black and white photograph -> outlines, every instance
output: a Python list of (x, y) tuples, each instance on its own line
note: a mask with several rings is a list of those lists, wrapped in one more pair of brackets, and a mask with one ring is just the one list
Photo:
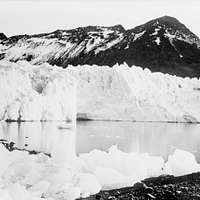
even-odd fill
[(0, 200), (200, 200), (200, 0), (0, 0)]

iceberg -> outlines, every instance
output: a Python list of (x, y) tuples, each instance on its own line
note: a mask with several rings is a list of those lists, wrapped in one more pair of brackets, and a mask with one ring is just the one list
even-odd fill
[(171, 174), (178, 176), (179, 176), (196, 172), (199, 172), (200, 170), (200, 164), (197, 163), (195, 157), (192, 153), (183, 150), (177, 149), (176, 149), (173, 155), (169, 155), (168, 161), (167, 162), (165, 166), (165, 168), (168, 168), (168, 170), (170, 169)]
[(26, 152), (17, 151), (9, 152), (0, 144), (0, 163), (2, 163), (0, 167), (0, 192), (1, 200), (16, 200), (14, 199), (35, 200), (45, 199), (49, 200), (68, 199), (73, 200), (80, 197), (86, 197), (97, 193), (102, 189), (106, 190), (128, 186), (132, 186), (136, 183), (146, 178), (167, 174), (171, 174), (177, 176), (200, 171), (200, 166), (196, 161), (194, 157), (191, 153), (178, 149), (176, 149), (174, 153), (168, 157), (168, 161), (164, 162), (163, 158), (158, 156), (152, 156), (146, 153), (141, 154), (135, 153), (124, 153), (115, 146), (112, 147), (107, 151), (94, 150), (89, 153), (81, 154), (72, 160), (64, 160), (64, 162), (57, 161), (54, 157), (55, 156), (49, 157), (41, 153), (36, 155), (30, 155)]
[(0, 92), (1, 90), (0, 99), (0, 120), (15, 121), (29, 121), (38, 120), (42, 121), (51, 120), (58, 120), (73, 121), (76, 116), (76, 80), (65, 70), (61, 68), (47, 64), (43, 64), (39, 66), (29, 64), (28, 62), (22, 61), (15, 63), (10, 62), (6, 61), (0, 61)]

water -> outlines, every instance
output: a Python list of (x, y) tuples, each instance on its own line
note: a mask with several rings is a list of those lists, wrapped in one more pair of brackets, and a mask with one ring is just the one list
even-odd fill
[(45, 122), (41, 123), (37, 122), (11, 123), (0, 122), (0, 139), (4, 139), (9, 142), (13, 141), (18, 148), (22, 149), (33, 150), (41, 152), (50, 153), (55, 152), (55, 148), (57, 148), (56, 152), (63, 155), (70, 154), (74, 152), (77, 154), (86, 153), (94, 149), (107, 150), (110, 146), (115, 145), (120, 149), (126, 152), (135, 152), (140, 153), (147, 152), (151, 155), (159, 155), (166, 159), (167, 159), (168, 155), (173, 153), (176, 148), (186, 150), (194, 154), (199, 163), (200, 161), (200, 124), (151, 123), (116, 122), (94, 121), (86, 121), (82, 122), (78, 122), (76, 131), (68, 125), (60, 122)]

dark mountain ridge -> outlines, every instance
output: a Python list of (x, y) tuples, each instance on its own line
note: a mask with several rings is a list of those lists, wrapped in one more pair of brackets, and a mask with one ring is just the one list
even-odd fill
[(136, 65), (144, 68), (148, 68), (152, 71), (157, 71), (185, 77), (185, 76), (194, 77), (200, 77), (200, 39), (183, 24), (175, 18), (168, 16), (163, 16), (126, 31), (122, 25), (117, 25), (109, 27), (97, 26), (93, 26), (81, 27), (69, 30), (57, 30), (50, 33), (46, 33), (30, 35), (23, 35), (13, 36), (8, 38), (4, 35), (0, 35), (0, 59), (7, 59), (15, 62), (19, 60), (27, 60), (34, 64), (39, 64), (44, 62), (48, 62), (59, 66), (66, 67), (70, 64), (75, 65), (89, 64), (104, 65), (112, 66), (117, 63), (122, 64), (120, 63), (126, 62), (129, 66)]
[(4, 33), (0, 33), (0, 40), (4, 40), (8, 38), (6, 36)]

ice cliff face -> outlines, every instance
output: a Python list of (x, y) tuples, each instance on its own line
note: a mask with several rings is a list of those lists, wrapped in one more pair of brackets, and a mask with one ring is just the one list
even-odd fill
[[(85, 65), (76, 67), (70, 66), (65, 69), (60, 68), (46, 64), (33, 66), (27, 62), (21, 61), (17, 63), (12, 63), (4, 60), (0, 62), (0, 89), (1, 93), (0, 104), (0, 120), (70, 120), (74, 118), (77, 110), (77, 118), (82, 119), (114, 120), (149, 121), (194, 122), (200, 122), (200, 80), (196, 78), (182, 78), (157, 72), (152, 73), (150, 70), (134, 66), (130, 68), (127, 64), (117, 65), (111, 68), (107, 66), (94, 66)], [(76, 81), (77, 83), (77, 93), (76, 90)]]
[(59, 30), (49, 33), (30, 35), (23, 35), (13, 36), (9, 38), (2, 34), (0, 36), (0, 59), (6, 59), (12, 61), (25, 60), (29, 61), (33, 64), (39, 64), (47, 62), (59, 66), (66, 67), (70, 64), (75, 65), (91, 64), (113, 66), (114, 64), (126, 62), (129, 66), (136, 65), (144, 68), (148, 67), (152, 71), (162, 72), (180, 76), (199, 77), (200, 75), (200, 39), (194, 34), (184, 25), (174, 18), (168, 16), (164, 16), (153, 20), (129, 30), (126, 30), (120, 25), (113, 26), (109, 27), (91, 26), (68, 30)]
[(34, 66), (28, 63), (23, 61), (17, 63), (13, 63), (6, 61), (0, 61), (0, 66), (0, 120), (16, 121), (47, 120), (73, 120), (75, 116), (76, 112), (76, 98), (75, 100), (76, 94), (75, 92), (76, 88), (76, 84), (74, 79), (70, 76), (66, 70), (46, 64), (39, 66)]
[(122, 65), (116, 65), (112, 68), (105, 66), (101, 67), (97, 66), (87, 66), (87, 65), (75, 67), (71, 66), (67, 68), (67, 71), (74, 76), (78, 80), (77, 97), (77, 106), (78, 118), (110, 120), (122, 120), (145, 121), (155, 121), (188, 122), (200, 122), (200, 80), (196, 78), (191, 79), (189, 78), (182, 78), (160, 73), (153, 73), (148, 70), (133, 66), (131, 68), (126, 64)]

